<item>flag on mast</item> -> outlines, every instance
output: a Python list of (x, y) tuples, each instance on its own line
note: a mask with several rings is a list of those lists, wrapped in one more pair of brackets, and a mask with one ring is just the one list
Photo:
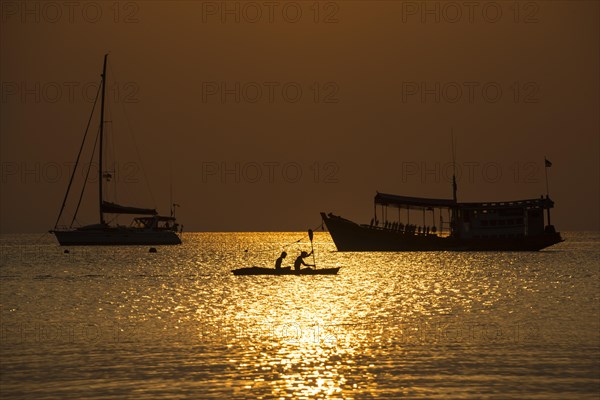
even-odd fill
[(547, 168), (552, 166), (552, 162), (550, 161), (546, 158), (545, 159), (545, 167)]

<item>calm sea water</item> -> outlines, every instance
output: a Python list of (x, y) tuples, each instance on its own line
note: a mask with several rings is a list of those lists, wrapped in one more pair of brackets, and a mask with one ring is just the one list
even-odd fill
[(281, 249), (288, 250), (290, 264), (298, 251), (311, 249), (304, 233), (184, 233), (184, 246), (158, 247), (158, 253), (148, 253), (148, 247), (70, 248), (66, 255), (51, 235), (0, 235), (0, 397), (5, 399), (244, 398), (513, 398), (597, 399), (600, 395), (600, 235), (596, 233), (565, 233), (567, 241), (542, 252), (528, 253), (338, 253), (326, 232), (314, 235), (317, 267), (342, 266), (338, 276), (234, 277), (229, 270), (250, 265), (272, 266)]

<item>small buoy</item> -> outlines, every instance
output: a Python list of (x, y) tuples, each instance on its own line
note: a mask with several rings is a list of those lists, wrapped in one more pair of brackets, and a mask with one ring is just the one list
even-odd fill
[(152, 247), (149, 249), (149, 253), (155, 253), (157, 252), (156, 248)]
[(62, 252), (65, 254), (69, 254), (71, 252), (67, 249), (66, 249)]

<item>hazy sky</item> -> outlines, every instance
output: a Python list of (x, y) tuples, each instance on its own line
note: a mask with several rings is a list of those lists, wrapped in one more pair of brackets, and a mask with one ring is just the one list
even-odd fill
[[(599, 230), (600, 126), (599, 3), (592, 1), (474, 2), (368, 1), (228, 2), (192, 1), (84, 2), (2, 1), (0, 34), (1, 130), (0, 232), (43, 232), (53, 227), (90, 112), (105, 53), (110, 51), (108, 77), (107, 155), (116, 156), (115, 177), (118, 200), (128, 205), (156, 207), (168, 214), (171, 181), (175, 201), (182, 205), (177, 214), (186, 231), (304, 230), (320, 223), (319, 211), (333, 212), (360, 222), (370, 221), (375, 191), (415, 196), (450, 197), (450, 130), (454, 131), (460, 175), (458, 195), (460, 201), (507, 200), (538, 197), (545, 192), (544, 155), (554, 164), (549, 171), (550, 194), (556, 203), (552, 220), (558, 230)], [(95, 184), (85, 198), (80, 223), (96, 223)]]

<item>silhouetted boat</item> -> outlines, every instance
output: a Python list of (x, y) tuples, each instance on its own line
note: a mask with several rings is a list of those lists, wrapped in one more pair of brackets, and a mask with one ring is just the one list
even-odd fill
[(243, 268), (232, 270), (234, 275), (336, 275), (340, 268), (321, 268), (319, 269), (305, 268), (298, 271), (291, 269), (291, 267), (285, 267), (280, 269), (259, 267), (253, 266), (254, 267)]
[[(85, 188), (87, 180), (87, 174), (79, 199), (79, 203), (69, 227), (59, 227), (59, 222), (66, 203), (73, 180), (85, 142), (88, 129), (86, 131), (66, 193), (54, 229), (49, 231), (55, 235), (60, 245), (172, 245), (181, 244), (181, 240), (178, 234), (179, 226), (175, 217), (175, 204), (173, 204), (170, 216), (160, 216), (155, 209), (125, 206), (105, 201), (103, 197), (103, 183), (105, 179), (110, 180), (112, 175), (103, 169), (104, 125), (105, 121), (104, 116), (107, 73), (106, 74), (107, 58), (105, 54), (100, 91), (101, 98), (99, 132), (94, 145), (94, 152), (98, 143), (98, 189), (99, 223), (80, 227), (73, 227)], [(105, 214), (117, 215), (121, 214), (136, 215), (141, 215), (135, 218), (130, 226), (112, 226), (106, 222)], [(94, 107), (90, 121), (94, 113)]]
[[(336, 215), (321, 213), (322, 218), (336, 246), (339, 251), (536, 251), (563, 241), (559, 233), (550, 222), (550, 210), (555, 204), (548, 196), (534, 199), (494, 202), (458, 203), (456, 195), (457, 188), (455, 175), (453, 177), (453, 199), (435, 199), (411, 197), (377, 193), (374, 199), (374, 208), (375, 214), (370, 224), (359, 224)], [(422, 211), (422, 225), (410, 224), (410, 210)], [(388, 218), (388, 207), (397, 209), (398, 218)], [(427, 213), (431, 213), (431, 225), (427, 224)], [(544, 220), (544, 210), (547, 210), (547, 225)], [(546, 167), (552, 166), (549, 161), (545, 159)], [(402, 218), (403, 210), (406, 210), (406, 218)], [(440, 219), (437, 226), (436, 210)], [(379, 215), (377, 211), (378, 205), (381, 209)], [(443, 216), (446, 212), (447, 218), (445, 222)], [(378, 222), (381, 215), (383, 222)]]

